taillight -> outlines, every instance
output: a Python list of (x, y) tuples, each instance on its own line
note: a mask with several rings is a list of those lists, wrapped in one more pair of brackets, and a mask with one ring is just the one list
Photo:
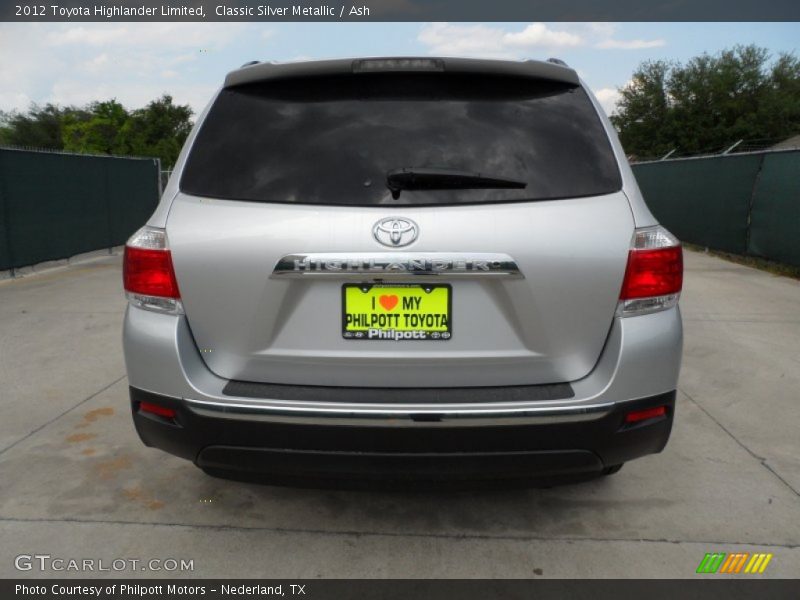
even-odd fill
[(179, 291), (165, 232), (163, 229), (145, 226), (134, 234), (126, 244), (123, 263), (123, 282), (127, 297), (132, 304), (144, 309), (170, 313), (182, 313)]
[(166, 407), (154, 403), (142, 401), (139, 405), (139, 411), (152, 414), (168, 419), (174, 419), (178, 413), (174, 409)]
[(626, 414), (624, 420), (627, 425), (665, 416), (667, 413), (667, 406), (659, 406), (642, 410), (632, 411)]
[(123, 271), (125, 291), (146, 295), (173, 298), (180, 298), (172, 266), (171, 256), (169, 250), (158, 250), (130, 247), (126, 246)]
[(677, 304), (682, 287), (683, 273), (682, 249), (677, 239), (663, 227), (657, 226), (637, 229), (634, 234), (621, 291), (618, 312), (621, 316), (631, 316), (645, 314), (671, 308)]

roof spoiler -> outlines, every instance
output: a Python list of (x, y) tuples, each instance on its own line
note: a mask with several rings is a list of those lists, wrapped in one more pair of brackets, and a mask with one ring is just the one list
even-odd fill
[(561, 82), (575, 86), (579, 86), (579, 78), (575, 71), (564, 64), (547, 61), (512, 61), (454, 58), (408, 57), (371, 58), (326, 60), (277, 64), (268, 62), (254, 62), (227, 74), (224, 84), (225, 88), (270, 80), (310, 77), (359, 74), (369, 72), (439, 72), (524, 77)]

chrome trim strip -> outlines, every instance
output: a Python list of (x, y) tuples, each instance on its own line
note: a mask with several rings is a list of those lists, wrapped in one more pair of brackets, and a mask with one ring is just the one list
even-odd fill
[(515, 260), (507, 254), (497, 253), (425, 252), (369, 252), (365, 253), (296, 253), (283, 256), (277, 261), (270, 278), (334, 277), (383, 279), (388, 277), (435, 276), (481, 278), (487, 277), (524, 278)]
[(188, 407), (196, 413), (216, 418), (251, 418), (269, 421), (332, 425), (418, 426), (422, 423), (426, 426), (446, 425), (453, 426), (544, 424), (595, 420), (603, 417), (613, 409), (615, 402), (591, 404), (548, 404), (544, 402), (530, 403), (500, 403), (496, 406), (476, 404), (452, 405), (412, 405), (328, 404), (261, 400), (255, 401), (240, 400), (224, 401), (200, 400), (185, 398)]

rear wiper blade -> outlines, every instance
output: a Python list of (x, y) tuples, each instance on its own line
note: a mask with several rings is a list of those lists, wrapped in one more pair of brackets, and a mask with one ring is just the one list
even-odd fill
[(437, 168), (403, 168), (387, 172), (386, 184), (394, 199), (398, 199), (402, 190), (432, 190), (455, 189), (523, 189), (527, 186), (526, 182), (506, 178), (489, 176), (476, 172)]

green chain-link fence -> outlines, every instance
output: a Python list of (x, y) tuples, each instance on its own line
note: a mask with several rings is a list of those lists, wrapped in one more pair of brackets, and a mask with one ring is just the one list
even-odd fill
[(159, 165), (156, 159), (125, 158), (75, 155), (0, 148), (0, 271), (72, 256), (85, 252), (122, 245), (133, 232), (144, 224), (155, 208), (159, 197)]
[(632, 165), (646, 202), (656, 218), (682, 240), (714, 249), (745, 255), (753, 255), (800, 267), (800, 150), (659, 161)]

